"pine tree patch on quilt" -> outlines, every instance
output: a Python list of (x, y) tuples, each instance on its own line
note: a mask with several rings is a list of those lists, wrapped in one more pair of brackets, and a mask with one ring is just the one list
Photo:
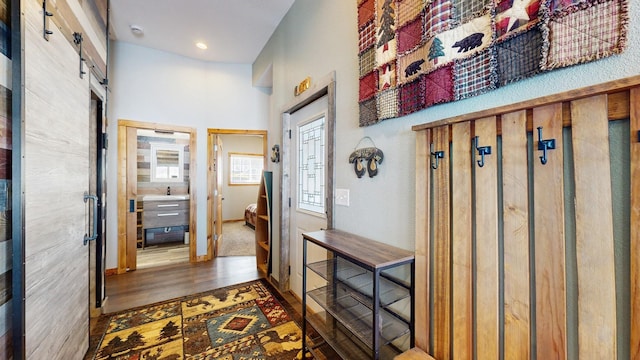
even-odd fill
[(628, 17), (628, 0), (358, 0), (359, 57), (360, 90), (359, 94), (360, 126), (369, 126), (384, 120), (406, 115), (440, 103), (450, 102), (478, 95), (538, 74), (560, 68), (597, 60), (623, 51), (626, 45)]

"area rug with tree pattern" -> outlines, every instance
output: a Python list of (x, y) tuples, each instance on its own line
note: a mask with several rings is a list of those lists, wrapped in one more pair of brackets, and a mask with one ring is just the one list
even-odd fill
[(301, 331), (295, 319), (299, 317), (293, 309), (266, 281), (258, 280), (233, 286), (111, 314), (101, 316), (92, 335), (90, 349), (84, 359), (172, 360), (187, 359), (301, 359)]

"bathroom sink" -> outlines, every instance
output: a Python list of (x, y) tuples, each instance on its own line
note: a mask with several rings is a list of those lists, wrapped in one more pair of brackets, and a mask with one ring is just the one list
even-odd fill
[(182, 200), (186, 200), (190, 199), (188, 194), (184, 195), (147, 195), (143, 196), (143, 201), (169, 201)]

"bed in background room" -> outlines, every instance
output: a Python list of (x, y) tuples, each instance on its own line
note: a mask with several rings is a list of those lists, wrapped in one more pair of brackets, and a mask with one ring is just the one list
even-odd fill
[(253, 203), (247, 206), (245, 210), (244, 216), (246, 225), (252, 228), (253, 229), (255, 229), (255, 226), (257, 214), (257, 204)]

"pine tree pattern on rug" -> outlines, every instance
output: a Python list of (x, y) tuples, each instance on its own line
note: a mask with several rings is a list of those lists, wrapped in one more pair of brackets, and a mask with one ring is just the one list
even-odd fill
[(101, 316), (96, 327), (105, 331), (92, 337), (90, 350), (85, 359), (170, 360), (193, 359), (216, 359), (225, 360), (248, 359), (301, 359), (301, 331), (296, 320), (299, 315), (263, 280), (250, 282), (121, 312)]

